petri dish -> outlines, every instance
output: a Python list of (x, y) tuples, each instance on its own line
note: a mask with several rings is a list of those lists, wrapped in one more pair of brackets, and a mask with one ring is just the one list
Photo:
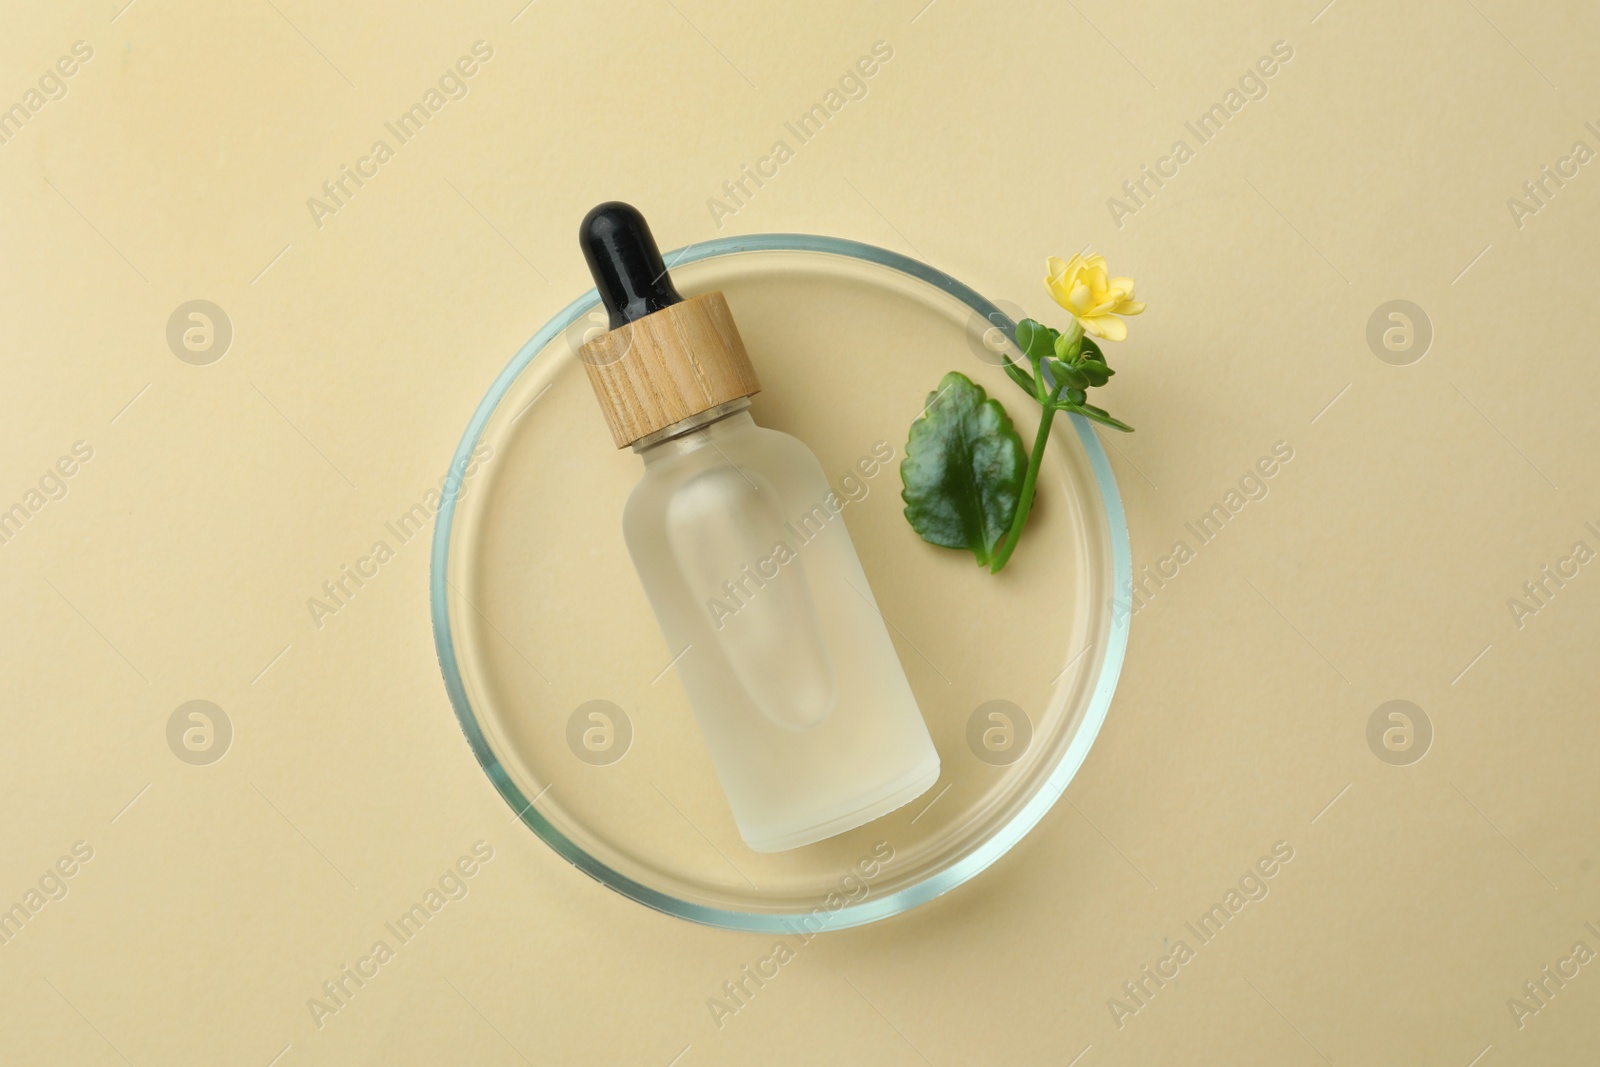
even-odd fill
[(760, 855), (742, 843), (622, 538), (620, 513), (643, 468), (635, 453), (613, 447), (576, 351), (606, 320), (593, 290), (570, 303), (516, 352), (473, 413), (454, 456), (431, 550), (430, 599), (436, 646), (448, 695), (471, 750), (518, 819), (579, 870), (639, 903), (691, 921), (724, 928), (775, 933), (844, 929), (902, 913), (976, 877), (1039, 823), (1082, 765), (1110, 707), (1127, 642), (1131, 563), (1124, 512), (1107, 457), (1090, 422), (1058, 414), (1026, 535), (1004, 572), (991, 576), (967, 554), (924, 544), (903, 519), (898, 468), (909, 430), (947, 370), (960, 370), (1002, 401), (1029, 442), (1037, 408), (1000, 369), (1003, 351), (1018, 359), (1012, 318), (973, 289), (917, 260), (872, 245), (813, 235), (767, 234), (714, 240), (681, 248), (666, 257), (680, 292), (724, 291), (763, 385), (751, 404), (756, 422), (799, 436), (820, 458), (942, 760), (941, 778), (925, 794), (871, 824), (792, 851)]

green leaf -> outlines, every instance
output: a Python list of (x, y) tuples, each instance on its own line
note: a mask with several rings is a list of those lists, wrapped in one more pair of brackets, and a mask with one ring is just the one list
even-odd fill
[(1134, 432), (1134, 428), (1111, 415), (1103, 409), (1091, 404), (1078, 404), (1074, 410), (1083, 415), (1093, 420), (1125, 432)]
[(1040, 359), (1054, 354), (1055, 339), (1060, 336), (1058, 332), (1032, 319), (1025, 318), (1017, 323), (1015, 338), (1018, 347), (1031, 362), (1037, 364)]
[(1091, 359), (1086, 359), (1076, 366), (1087, 382), (1087, 386), (1098, 387), (1104, 385), (1115, 372), (1109, 368), (1104, 363)]
[(1064, 384), (1071, 388), (1082, 390), (1096, 383), (1092, 382), (1085, 369), (1059, 360), (1051, 360), (1047, 364), (1052, 382), (1057, 386)]
[(1082, 354), (1103, 364), (1107, 362), (1100, 347), (1093, 337), (1086, 333), (1082, 339)]
[(990, 563), (1015, 514), (1028, 462), (1020, 438), (1000, 401), (988, 397), (984, 389), (957, 372), (950, 372), (941, 380), (939, 390), (930, 396), (926, 412), (912, 424), (901, 471), (905, 517), (916, 532), (930, 544), (972, 552), (981, 566)]
[(1036, 397), (1036, 384), (1031, 375), (1007, 356), (1001, 355), (1004, 360), (1003, 368), (1011, 379), (1030, 397)]

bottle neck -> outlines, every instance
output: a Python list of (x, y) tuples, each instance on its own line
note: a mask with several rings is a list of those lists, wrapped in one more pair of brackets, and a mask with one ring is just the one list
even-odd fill
[(741, 425), (754, 425), (749, 413), (750, 401), (748, 397), (741, 397), (707, 410), (668, 426), (633, 443), (632, 448), (648, 466), (665, 458), (695, 451), (711, 443), (711, 433)]

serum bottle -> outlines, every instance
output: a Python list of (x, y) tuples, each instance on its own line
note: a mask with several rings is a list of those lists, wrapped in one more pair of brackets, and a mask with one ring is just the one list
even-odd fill
[(752, 421), (748, 398), (761, 388), (723, 295), (716, 291), (685, 300), (675, 289), (646, 222), (636, 208), (612, 201), (592, 209), (582, 224), (579, 240), (610, 319), (610, 331), (587, 342), (579, 353), (617, 446), (633, 448), (645, 468), (623, 511), (624, 538), (701, 730), (742, 837), (757, 852), (777, 852), (822, 840), (873, 820), (917, 798), (938, 779), (941, 765), (821, 465), (805, 443)]

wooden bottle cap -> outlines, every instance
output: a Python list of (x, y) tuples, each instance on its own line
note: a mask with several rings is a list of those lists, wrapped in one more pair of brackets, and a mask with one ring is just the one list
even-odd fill
[(642, 438), (712, 408), (760, 391), (760, 385), (722, 292), (716, 290), (660, 309), (586, 342), (578, 351), (618, 449)]

